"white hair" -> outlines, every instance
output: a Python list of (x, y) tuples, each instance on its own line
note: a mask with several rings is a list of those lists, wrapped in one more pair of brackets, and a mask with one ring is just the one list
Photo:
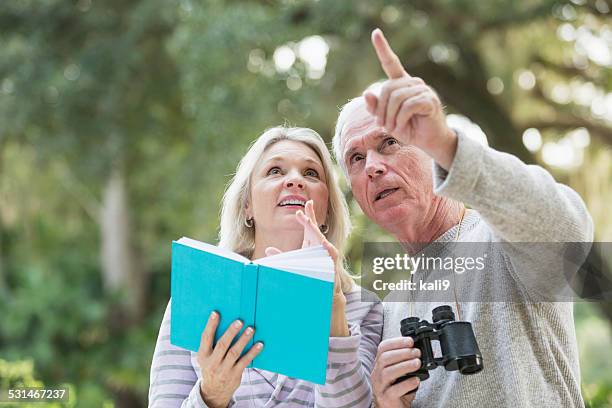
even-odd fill
[[(348, 174), (348, 170), (344, 161), (343, 153), (345, 142), (344, 144), (344, 139), (348, 125), (350, 124), (355, 115), (359, 112), (369, 114), (367, 111), (365, 98), (361, 94), (361, 96), (350, 99), (340, 110), (335, 129), (335, 133), (332, 141), (333, 153), (336, 161), (339, 165), (350, 184), (350, 180)], [(371, 92), (378, 96), (380, 95), (384, 81), (379, 81), (369, 85), (365, 92)]]
[[(252, 143), (247, 152), (241, 160), (233, 177), (227, 187), (222, 200), (221, 217), (221, 222), (219, 234), (219, 247), (231, 250), (250, 258), (253, 254), (255, 247), (255, 227), (248, 228), (245, 223), (247, 218), (246, 210), (251, 194), (251, 177), (256, 166), (267, 149), (277, 142), (286, 140), (300, 142), (311, 148), (317, 155), (321, 161), (326, 176), (329, 198), (326, 222), (329, 228), (326, 237), (339, 250), (342, 265), (344, 265), (343, 250), (351, 228), (349, 213), (347, 205), (334, 173), (332, 159), (323, 140), (319, 134), (312, 129), (280, 126), (268, 129)], [(343, 266), (341, 277), (343, 292), (348, 293), (353, 285), (353, 280)]]

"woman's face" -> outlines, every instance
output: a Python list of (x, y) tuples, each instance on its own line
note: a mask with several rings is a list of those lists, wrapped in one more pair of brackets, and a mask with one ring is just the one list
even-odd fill
[(324, 224), (326, 220), (329, 194), (327, 184), (327, 180), (322, 163), (315, 151), (303, 143), (294, 141), (282, 140), (268, 147), (255, 167), (251, 179), (251, 194), (247, 208), (247, 216), (254, 219), (257, 234), (274, 233), (280, 230), (296, 230), (303, 231), (303, 227), (297, 220), (295, 214), (299, 209), (304, 210), (305, 201), (313, 200), (318, 225)]

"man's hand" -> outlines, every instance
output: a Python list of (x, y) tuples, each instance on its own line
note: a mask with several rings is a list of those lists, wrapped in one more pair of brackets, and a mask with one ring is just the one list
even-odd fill
[(425, 83), (422, 79), (410, 76), (403, 67), (398, 57), (391, 48), (380, 29), (375, 29), (372, 34), (372, 42), (381, 65), (388, 78), (384, 83), (379, 97), (367, 90), (364, 95), (368, 111), (376, 117), (378, 125), (384, 127), (387, 132), (405, 144), (414, 145), (424, 151), (442, 167), (448, 170), (452, 163), (455, 154), (457, 143), (457, 135), (446, 126), (446, 119), (442, 105), (435, 91)]
[(417, 348), (413, 348), (414, 344), (412, 338), (408, 337), (401, 337), (384, 340), (379, 344), (374, 367), (371, 375), (374, 397), (377, 408), (400, 408), (409, 407), (414, 399), (416, 394), (415, 390), (419, 387), (419, 379), (415, 377), (403, 381), (397, 384), (393, 384), (399, 377), (418, 370), (421, 364), (420, 358), (420, 350)]

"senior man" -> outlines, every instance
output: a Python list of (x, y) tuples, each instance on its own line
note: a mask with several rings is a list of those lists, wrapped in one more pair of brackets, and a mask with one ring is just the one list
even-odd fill
[[(407, 73), (379, 30), (375, 30), (371, 38), (379, 60), (388, 78), (378, 89), (371, 88), (345, 105), (340, 113), (333, 142), (335, 156), (348, 177), (353, 195), (366, 215), (402, 243), (491, 242), (590, 242), (593, 235), (592, 221), (581, 198), (569, 187), (556, 183), (550, 174), (539, 166), (527, 165), (514, 156), (491, 149), (449, 128), (438, 96), (424, 81)], [(400, 320), (409, 314), (407, 303), (393, 302), (385, 304), (384, 331), (372, 375), (375, 404), (380, 407), (472, 407), (490, 406), (535, 407), (584, 407), (580, 389), (580, 375), (573, 317), (573, 304), (568, 302), (538, 302), (458, 302), (462, 319), (473, 323), (486, 367), (478, 374), (467, 376), (441, 369), (430, 371), (430, 378), (420, 383), (417, 377), (395, 383), (398, 378), (420, 367), (420, 354), (409, 338), (399, 336)], [(540, 284), (565, 281), (561, 271), (534, 272), (539, 256), (524, 245), (508, 248), (490, 245), (492, 269), (486, 275), (488, 282), (475, 289), (485, 292), (494, 289), (527, 294)], [(431, 317), (431, 304), (418, 302), (410, 306), (413, 314), (423, 319)]]

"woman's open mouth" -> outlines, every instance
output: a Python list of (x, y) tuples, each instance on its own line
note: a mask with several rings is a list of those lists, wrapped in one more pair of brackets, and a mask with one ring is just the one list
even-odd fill
[(287, 207), (304, 208), (306, 203), (306, 201), (299, 199), (284, 199), (277, 205), (283, 207)]

